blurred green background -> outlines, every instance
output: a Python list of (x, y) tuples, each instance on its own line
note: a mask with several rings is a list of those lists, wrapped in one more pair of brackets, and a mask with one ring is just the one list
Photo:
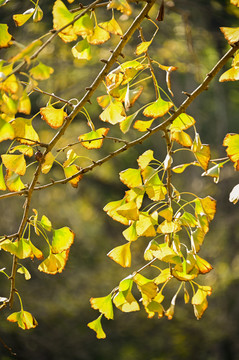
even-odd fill
[[(17, 286), (22, 296), (25, 310), (30, 311), (37, 319), (39, 325), (36, 329), (24, 331), (5, 321), (10, 311), (4, 310), (1, 314), (0, 338), (17, 353), (18, 360), (111, 360), (167, 360), (182, 359), (225, 360), (238, 359), (239, 309), (238, 305), (239, 287), (239, 236), (238, 207), (228, 202), (229, 191), (238, 183), (238, 177), (231, 164), (223, 168), (219, 184), (214, 184), (211, 178), (201, 177), (201, 170), (188, 168), (182, 175), (173, 176), (174, 185), (180, 190), (191, 191), (202, 197), (212, 195), (217, 201), (217, 214), (206, 237), (205, 244), (200, 255), (206, 258), (215, 269), (207, 275), (207, 281), (214, 289), (209, 301), (209, 307), (200, 322), (195, 319), (191, 304), (184, 305), (182, 297), (178, 298), (174, 320), (160, 319), (148, 319), (144, 311), (126, 314), (116, 310), (114, 321), (103, 321), (103, 327), (107, 334), (106, 340), (97, 340), (94, 333), (85, 325), (97, 317), (98, 313), (90, 308), (89, 299), (93, 297), (105, 296), (126, 276), (143, 264), (141, 254), (136, 254), (146, 246), (143, 238), (135, 251), (136, 260), (132, 269), (122, 269), (105, 255), (114, 247), (124, 243), (122, 233), (124, 227), (107, 216), (102, 209), (107, 202), (123, 198), (126, 188), (119, 180), (118, 173), (128, 167), (137, 167), (136, 159), (145, 149), (152, 148), (162, 162), (165, 156), (164, 142), (160, 134), (156, 134), (144, 143), (128, 151), (85, 176), (76, 190), (69, 185), (51, 187), (34, 195), (32, 207), (51, 219), (55, 228), (68, 226), (77, 234), (65, 270), (60, 274), (53, 276), (37, 271), (38, 262), (22, 261), (32, 274), (32, 279), (27, 282), (19, 276)], [(224, 0), (166, 1), (165, 20), (157, 25), (160, 29), (149, 52), (160, 64), (177, 66), (178, 70), (172, 74), (172, 86), (175, 103), (178, 107), (185, 98), (181, 91), (189, 92), (197, 87), (201, 80), (227, 50), (228, 45), (219, 29), (220, 26), (238, 26), (239, 9)], [(218, 76), (209, 87), (188, 109), (188, 113), (196, 119), (199, 132), (203, 143), (210, 143), (214, 159), (225, 156), (225, 150), (221, 145), (226, 132), (238, 132), (238, 110), (239, 106), (238, 83), (218, 83)], [(88, 63), (74, 60), (70, 51), (72, 44), (63, 44), (59, 38), (43, 52), (40, 58), (45, 64), (54, 67), (55, 71), (50, 79), (39, 84), (41, 88), (68, 99), (82, 97), (85, 87), (90, 85), (102, 65), (98, 60), (108, 56), (109, 50), (117, 44), (119, 38), (113, 37), (111, 42), (94, 48), (93, 59)], [(51, 9), (54, 1), (39, 1), (45, 15), (42, 22), (34, 24), (30, 21), (17, 30), (12, 19), (12, 14), (21, 13), (31, 7), (30, 1), (11, 0), (8, 4), (0, 9), (0, 23), (10, 23), (9, 31), (17, 41), (25, 45), (52, 27)], [(17, 231), (21, 217), (23, 200), (11, 198), (0, 201), (0, 217), (1, 234), (10, 234)], [(78, 115), (60, 146), (74, 142), (81, 133), (88, 131), (85, 119)], [(105, 94), (103, 86), (97, 91), (93, 105), (86, 106), (96, 126), (103, 126), (98, 117), (100, 109), (95, 100), (96, 96)], [(38, 118), (34, 124), (40, 134), (42, 141), (47, 141), (54, 132)], [(148, 81), (144, 87), (144, 94), (136, 101), (138, 107), (153, 99), (153, 85)], [(118, 146), (105, 141), (103, 148), (90, 154), (92, 158), (99, 159)], [(31, 97), (34, 115), (49, 99), (34, 93)], [(124, 52), (126, 60), (130, 58), (140, 40), (137, 32)], [(0, 360), (8, 360), (15, 358), (0, 343)], [(49, 174), (49, 178), (63, 178), (62, 170), (56, 165)], [(161, 87), (166, 91), (165, 74), (160, 69), (156, 75)], [(146, 40), (150, 40), (150, 32), (155, 30), (148, 21), (143, 27)], [(0, 57), (8, 58), (18, 50), (13, 47), (0, 52)], [(1, 296), (7, 296), (8, 285), (2, 275), (1, 280)], [(80, 145), (74, 150), (82, 156), (90, 156)], [(124, 136), (129, 140), (137, 137), (137, 132), (133, 130)], [(101, 11), (99, 19), (110, 19), (110, 12)], [(6, 253), (0, 253), (1, 267), (6, 266)], [(186, 161), (185, 154), (175, 159), (175, 164)], [(123, 29), (127, 29), (130, 19), (124, 16)], [(80, 162), (81, 167), (89, 164), (88, 159), (82, 158)], [(149, 14), (155, 20), (158, 6)], [(118, 128), (111, 131), (116, 136), (121, 136)], [(10, 255), (9, 262), (6, 270), (10, 270)], [(123, 15), (116, 13), (117, 19)], [(82, 1), (84, 5), (90, 2)]]

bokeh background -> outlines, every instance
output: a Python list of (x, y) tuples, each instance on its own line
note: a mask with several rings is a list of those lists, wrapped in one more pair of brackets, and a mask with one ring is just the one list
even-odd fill
[[(182, 298), (178, 298), (174, 320), (160, 319), (148, 319), (144, 311), (126, 314), (116, 310), (114, 321), (103, 321), (103, 327), (107, 334), (106, 340), (97, 340), (94, 333), (85, 325), (97, 317), (98, 313), (90, 308), (89, 299), (93, 297), (105, 296), (126, 276), (143, 264), (141, 254), (145, 246), (144, 239), (135, 249), (136, 260), (132, 269), (122, 269), (105, 255), (114, 247), (124, 243), (122, 233), (124, 227), (107, 216), (102, 209), (108, 202), (122, 198), (126, 189), (119, 179), (118, 173), (129, 167), (137, 167), (136, 159), (145, 150), (151, 147), (162, 161), (165, 156), (164, 142), (159, 133), (144, 143), (130, 150), (86, 175), (75, 190), (69, 185), (55, 186), (34, 195), (32, 207), (51, 219), (55, 228), (69, 226), (77, 235), (71, 250), (68, 263), (62, 274), (52, 276), (37, 271), (38, 262), (24, 261), (33, 278), (27, 282), (20, 275), (17, 284), (23, 300), (24, 308), (32, 313), (37, 319), (39, 326), (32, 330), (24, 331), (6, 321), (9, 312), (4, 310), (1, 314), (0, 338), (18, 355), (13, 357), (0, 343), (0, 359), (39, 360), (154, 360), (194, 359), (221, 360), (238, 359), (239, 309), (238, 305), (239, 287), (239, 237), (238, 206), (228, 202), (229, 191), (238, 183), (238, 177), (231, 164), (222, 168), (219, 184), (214, 184), (211, 178), (201, 177), (201, 170), (188, 168), (181, 176), (174, 176), (174, 184), (180, 190), (191, 191), (202, 197), (212, 195), (217, 201), (217, 214), (206, 237), (204, 248), (200, 254), (212, 264), (214, 269), (206, 278), (214, 290), (209, 300), (209, 307), (200, 322), (195, 319), (191, 304), (185, 305)], [(165, 20), (157, 25), (160, 29), (148, 53), (162, 64), (177, 66), (178, 70), (172, 74), (172, 86), (175, 103), (178, 107), (185, 98), (181, 91), (189, 92), (197, 87), (201, 80), (227, 50), (228, 45), (219, 29), (220, 26), (238, 26), (239, 10), (227, 0), (180, 0), (166, 1)], [(218, 75), (209, 88), (188, 108), (188, 113), (194, 117), (203, 143), (210, 143), (214, 159), (225, 156), (225, 150), (221, 144), (227, 132), (239, 132), (238, 119), (239, 100), (237, 83), (218, 83)], [(82, 97), (85, 87), (90, 85), (102, 65), (99, 60), (108, 56), (110, 49), (117, 44), (118, 38), (114, 36), (109, 44), (95, 47), (92, 60), (87, 63), (73, 59), (70, 50), (73, 44), (64, 44), (57, 38), (39, 57), (45, 63), (56, 70), (50, 79), (39, 84), (41, 88), (68, 99)], [(0, 22), (10, 24), (9, 31), (19, 43), (26, 45), (52, 27), (52, 1), (39, 1), (44, 13), (43, 21), (35, 24), (30, 21), (17, 30), (12, 19), (12, 14), (21, 13), (31, 7), (30, 1), (11, 0), (8, 4), (0, 9)], [(17, 231), (22, 213), (23, 198), (11, 198), (0, 202), (0, 220), (1, 234), (10, 234)], [(88, 130), (85, 119), (78, 115), (60, 146), (76, 141), (78, 135)], [(87, 107), (94, 123), (103, 126), (99, 119), (100, 108), (95, 100), (96, 96), (105, 94), (102, 86), (97, 92), (92, 104)], [(148, 82), (144, 86), (144, 94), (137, 101), (138, 108), (154, 98), (152, 83)], [(43, 141), (48, 141), (53, 133), (38, 117), (34, 123)], [(33, 114), (46, 104), (48, 98), (35, 93), (31, 97)], [(118, 146), (107, 141), (100, 151), (91, 151), (91, 157), (97, 160)], [(132, 56), (139, 41), (137, 32), (124, 52), (127, 61)], [(74, 150), (82, 156), (79, 165), (84, 166), (89, 163), (84, 157), (89, 155), (80, 145)], [(48, 176), (55, 179), (63, 177), (61, 168), (56, 164)], [(148, 21), (143, 27), (146, 40), (150, 40), (150, 32), (154, 30), (153, 25)], [(165, 74), (160, 69), (156, 73), (160, 85), (166, 91)], [(6, 259), (6, 253), (0, 253), (1, 266), (10, 269), (10, 257)], [(8, 58), (18, 50), (13, 47), (0, 52), (0, 57)], [(9, 287), (3, 275), (1, 281), (1, 296), (6, 296)], [(126, 29), (131, 20), (116, 12), (116, 17), (124, 20), (122, 28)], [(126, 139), (131, 140), (137, 136), (137, 132), (133, 130), (126, 134)], [(100, 19), (110, 19), (111, 12), (101, 11)], [(188, 159), (183, 153), (174, 160), (179, 163)], [(159, 5), (149, 14), (155, 19)], [(121, 136), (119, 129), (114, 129), (115, 136)], [(136, 15), (140, 7), (132, 5)], [(90, 2), (82, 0), (84, 5)]]

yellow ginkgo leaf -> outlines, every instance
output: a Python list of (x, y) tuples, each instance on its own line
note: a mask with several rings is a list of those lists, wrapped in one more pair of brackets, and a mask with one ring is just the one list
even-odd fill
[(191, 147), (193, 142), (190, 136), (190, 135), (183, 131), (177, 132), (176, 131), (172, 133), (171, 138), (172, 141), (175, 141), (181, 145), (185, 147)]
[(105, 211), (106, 211), (109, 216), (116, 221), (117, 221), (125, 225), (129, 225), (129, 220), (118, 213), (117, 211), (120, 206), (126, 203), (125, 199), (121, 199), (123, 200), (114, 201), (107, 204), (103, 209)]
[(239, 27), (235, 28), (225, 27), (220, 27), (220, 29), (223, 33), (226, 39), (229, 43), (229, 44), (233, 44), (239, 41)]
[(147, 52), (148, 49), (151, 44), (152, 41), (145, 41), (143, 42), (142, 42), (137, 46), (136, 51), (137, 52), (135, 52), (137, 56), (142, 54), (143, 53)]
[(129, 220), (138, 220), (139, 216), (139, 211), (135, 202), (133, 200), (122, 205), (117, 209), (117, 213), (121, 215)]
[(50, 152), (46, 154), (41, 170), (43, 174), (47, 174), (51, 169), (54, 162), (55, 158), (51, 152)]
[(136, 300), (132, 294), (130, 290), (126, 290), (128, 291), (119, 291), (115, 296), (113, 300), (115, 306), (123, 312), (128, 312), (139, 311), (140, 309), (138, 302)]
[(108, 122), (114, 125), (124, 120), (126, 116), (125, 111), (125, 110), (122, 103), (118, 101), (112, 101), (108, 106), (100, 115), (100, 119), (105, 122)]
[(106, 338), (106, 335), (102, 328), (101, 322), (102, 314), (97, 318), (97, 319), (87, 324), (88, 327), (96, 332), (96, 336), (98, 339), (102, 339)]
[[(74, 14), (69, 11), (65, 5), (61, 0), (56, 0), (53, 7), (53, 29), (58, 30), (69, 23), (74, 20)], [(77, 36), (74, 31), (72, 25), (70, 25), (58, 34), (61, 39), (65, 42), (69, 42), (73, 41), (77, 39)]]
[(32, 119), (20, 118), (16, 118), (12, 123), (13, 128), (15, 133), (15, 137), (19, 139), (19, 140), (22, 144), (31, 145), (35, 143), (35, 142), (39, 142), (39, 137), (32, 125)]
[(14, 130), (12, 126), (12, 125), (7, 122), (0, 116), (0, 142), (5, 140), (10, 139), (12, 140), (14, 137)]
[(108, 256), (117, 263), (121, 265), (123, 267), (130, 267), (131, 265), (131, 252), (130, 248), (131, 242), (129, 242), (123, 245), (119, 246), (118, 246), (111, 250), (107, 255)]
[(30, 74), (34, 79), (39, 80), (44, 80), (49, 78), (50, 76), (54, 71), (55, 70), (51, 67), (46, 65), (41, 62), (38, 62), (40, 63), (36, 66), (30, 69)]
[(15, 192), (23, 190), (25, 187), (25, 186), (22, 182), (20, 176), (14, 172), (7, 170), (5, 177), (5, 181), (7, 186), (9, 190)]
[(135, 122), (133, 127), (136, 129), (141, 132), (145, 132), (149, 130), (147, 129), (151, 129), (150, 128), (155, 119), (150, 120), (146, 121), (138, 120)]
[(38, 266), (38, 270), (43, 272), (49, 274), (55, 275), (56, 273), (60, 273), (64, 270), (66, 263), (68, 259), (69, 250), (66, 250), (59, 254), (51, 254)]
[(109, 40), (110, 36), (109, 32), (105, 30), (97, 25), (95, 27), (92, 35), (87, 36), (87, 40), (90, 44), (94, 45), (98, 45), (102, 44), (107, 41)]
[(5, 24), (0, 24), (0, 48), (4, 48), (9, 47), (12, 43), (12, 36), (8, 31), (8, 26)]
[(139, 156), (137, 160), (139, 167), (143, 170), (147, 167), (152, 160), (154, 160), (154, 154), (153, 150), (146, 150), (143, 154)]
[[(72, 164), (72, 165), (64, 167), (64, 171), (66, 178), (68, 178), (74, 175), (79, 172), (81, 168), (75, 164)], [(79, 181), (82, 179), (83, 175), (84, 174), (80, 174), (76, 176), (73, 179), (69, 180), (69, 184), (70, 183), (72, 187), (77, 188), (78, 186)]]
[(239, 134), (229, 134), (231, 133), (227, 134), (223, 141), (223, 146), (225, 146), (227, 147), (226, 152), (230, 159), (234, 164), (235, 169), (239, 171)]
[[(78, 138), (82, 145), (83, 146), (88, 149), (97, 149), (101, 147), (103, 143), (103, 137), (102, 139), (98, 139), (99, 138), (106, 136), (109, 130), (109, 128), (100, 128), (98, 129), (90, 132), (86, 134), (80, 135)], [(97, 139), (99, 140), (93, 140), (96, 139)]]
[(94, 298), (92, 298), (90, 299), (91, 307), (94, 309), (98, 310), (108, 319), (112, 319), (114, 318), (112, 300), (112, 295), (110, 294), (104, 297)]
[(222, 74), (220, 78), (219, 77), (219, 82), (232, 81), (234, 81), (239, 80), (239, 67), (233, 67), (231, 68)]
[(31, 102), (29, 97), (26, 91), (24, 91), (22, 95), (19, 99), (18, 106), (18, 112), (23, 113), (27, 115), (29, 115), (31, 112)]
[(90, 60), (92, 57), (91, 52), (91, 48), (87, 40), (85, 39), (84, 39), (80, 41), (72, 48), (72, 53), (75, 58), (82, 60)]
[(160, 96), (155, 102), (148, 106), (144, 109), (143, 114), (148, 117), (152, 117), (155, 118), (164, 116), (170, 109), (173, 105), (173, 103), (169, 101), (164, 101)]
[(7, 169), (14, 172), (19, 175), (24, 175), (26, 171), (26, 162), (23, 154), (19, 155), (15, 155), (3, 154), (2, 156), (1, 154), (3, 164), (4, 164)]
[(3, 164), (1, 164), (0, 167), (0, 190), (2, 190), (2, 191), (6, 190), (6, 185), (4, 180), (3, 169)]
[(31, 16), (32, 18), (35, 9), (34, 8), (30, 8), (32, 9), (29, 9), (22, 14), (17, 14), (13, 15), (13, 19), (15, 23), (16, 26), (21, 26), (30, 19)]
[(174, 120), (170, 126), (170, 129), (171, 133), (180, 131), (185, 130), (189, 128), (195, 124), (195, 122), (194, 118), (185, 113), (182, 113)]
[(111, 20), (103, 23), (99, 23), (100, 28), (101, 27), (108, 32), (117, 35), (122, 36), (123, 34), (121, 28), (118, 23), (115, 19), (114, 16)]
[(49, 106), (41, 108), (40, 107), (40, 112), (42, 119), (46, 121), (48, 125), (49, 125), (53, 128), (57, 128), (61, 127), (67, 114), (64, 112), (64, 108), (57, 109), (55, 108), (51, 105), (49, 105)]
[(140, 169), (134, 169), (130, 168), (120, 172), (120, 179), (127, 187), (131, 188), (139, 186), (143, 185), (142, 184), (141, 172)]
[(82, 36), (84, 38), (89, 35), (92, 35), (93, 33), (94, 27), (92, 19), (89, 15), (89, 14), (86, 13), (77, 20), (73, 25), (73, 29), (75, 34)]
[(129, 16), (130, 14), (131, 16), (132, 11), (130, 6), (126, 0), (111, 0), (108, 5), (107, 7), (108, 9), (113, 8), (115, 8), (125, 14)]
[(70, 249), (71, 245), (73, 244), (75, 235), (73, 231), (69, 228), (68, 227), (64, 227), (62, 228), (54, 230), (53, 228), (52, 250), (52, 253), (57, 254), (62, 253), (62, 252), (67, 250)]
[(15, 312), (8, 316), (7, 320), (11, 322), (17, 322), (19, 327), (23, 329), (23, 330), (27, 330), (33, 328), (35, 328), (38, 324), (36, 320), (32, 315), (32, 314), (22, 309), (20, 312)]
[(239, 0), (230, 0), (231, 3), (236, 6), (239, 7)]
[(42, 45), (42, 41), (39, 39), (37, 40), (35, 40), (26, 47), (21, 51), (17, 53), (18, 54), (13, 57), (11, 57), (8, 61), (13, 63), (19, 60), (24, 58), (29, 60), (29, 58), (34, 52), (38, 47)]

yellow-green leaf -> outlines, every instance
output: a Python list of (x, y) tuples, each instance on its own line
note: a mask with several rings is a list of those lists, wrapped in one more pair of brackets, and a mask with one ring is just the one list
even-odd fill
[(39, 80), (44, 80), (49, 78), (50, 76), (54, 71), (55, 70), (51, 67), (46, 65), (41, 62), (38, 62), (40, 63), (36, 66), (30, 69), (30, 74), (34, 79)]
[(75, 58), (82, 60), (90, 60), (92, 57), (91, 53), (91, 49), (90, 45), (87, 40), (88, 39), (84, 39), (80, 41), (72, 48), (72, 53)]
[(183, 131), (177, 132), (176, 131), (172, 133), (171, 137), (171, 141), (175, 141), (181, 145), (185, 147), (191, 147), (193, 142), (192, 142), (190, 135)]
[(125, 291), (119, 291), (115, 296), (113, 299), (114, 305), (123, 312), (128, 312), (139, 311), (140, 309), (138, 302), (136, 300), (129, 289)]
[(84, 38), (89, 35), (91, 35), (93, 34), (94, 26), (92, 19), (87, 13), (82, 16), (74, 23), (73, 27), (74, 33), (83, 37)]
[(139, 167), (143, 170), (147, 167), (152, 160), (154, 160), (154, 154), (153, 150), (146, 150), (143, 154), (139, 156), (137, 160)]
[(10, 46), (11, 44), (12, 46), (12, 35), (8, 32), (8, 28), (7, 24), (0, 24), (0, 48), (5, 48)]
[(122, 205), (117, 209), (117, 213), (121, 215), (129, 220), (138, 220), (139, 216), (139, 211), (135, 202), (133, 201), (129, 202), (128, 202)]
[(103, 143), (103, 139), (93, 140), (99, 138), (106, 136), (109, 130), (109, 128), (100, 128), (98, 129), (90, 132), (79, 136), (78, 138), (82, 145), (83, 146), (88, 149), (97, 149), (101, 147)]
[(18, 137), (20, 142), (27, 145), (31, 145), (35, 143), (35, 142), (39, 142), (39, 137), (37, 133), (34, 129), (32, 125), (32, 119), (18, 118), (16, 118), (12, 123), (13, 128), (15, 133), (15, 136), (17, 139)]
[(38, 266), (38, 270), (43, 272), (49, 274), (55, 275), (56, 273), (60, 273), (64, 270), (68, 257), (69, 250), (66, 250), (61, 253), (57, 254), (51, 254)]
[(12, 140), (14, 137), (14, 130), (12, 126), (12, 125), (7, 122), (0, 116), (0, 142), (8, 139)]
[(107, 214), (115, 220), (120, 222), (121, 223), (125, 225), (129, 225), (129, 220), (122, 216), (117, 213), (118, 208), (122, 205), (126, 203), (125, 199), (121, 199), (121, 200), (114, 201), (109, 203), (105, 206), (103, 210), (107, 212)]
[(3, 164), (1, 164), (0, 167), (0, 190), (4, 191), (5, 189), (6, 191), (6, 187), (4, 179), (3, 170)]
[(25, 186), (22, 182), (20, 176), (14, 172), (7, 170), (6, 174), (5, 179), (6, 184), (9, 190), (15, 192), (23, 190), (25, 187)]
[(48, 231), (51, 231), (52, 229), (52, 225), (50, 220), (44, 215), (43, 215), (41, 219), (41, 224), (44, 229)]
[(53, 230), (52, 250), (53, 255), (54, 254), (58, 254), (63, 252), (64, 251), (69, 249), (73, 243), (75, 234), (74, 233), (72, 230), (67, 227), (64, 227), (56, 230)]
[(61, 127), (63, 123), (66, 116), (67, 116), (66, 112), (64, 112), (64, 107), (59, 109), (54, 108), (52, 105), (49, 105), (49, 106), (41, 108), (40, 107), (40, 112), (42, 119), (46, 121), (48, 125), (49, 125), (53, 128), (57, 128)]
[(127, 241), (134, 241), (138, 239), (138, 237), (136, 229), (136, 222), (133, 222), (127, 229), (123, 231), (123, 235)]
[(46, 154), (41, 170), (43, 174), (47, 174), (51, 169), (54, 162), (55, 158), (51, 152), (50, 152)]
[(16, 271), (19, 273), (24, 275), (25, 279), (25, 280), (29, 280), (31, 279), (31, 275), (30, 272), (25, 268), (27, 267), (22, 266)]
[(142, 184), (141, 172), (140, 169), (134, 169), (130, 168), (120, 172), (120, 179), (127, 187), (131, 188), (141, 186)]
[[(64, 167), (64, 171), (66, 178), (70, 177), (74, 175), (79, 172), (81, 168), (78, 166), (74, 164), (66, 167)], [(79, 181), (82, 179), (83, 175), (84, 174), (80, 174), (76, 176), (73, 179), (69, 180), (69, 183), (73, 186), (71, 187), (77, 188), (78, 186)]]
[(137, 56), (142, 54), (143, 53), (147, 52), (148, 49), (152, 42), (153, 41), (145, 41), (143, 42), (142, 42), (137, 46), (136, 51), (137, 52), (135, 52)]
[(100, 313), (104, 314), (104, 316), (108, 319), (112, 319), (114, 318), (112, 300), (112, 295), (110, 294), (104, 297), (94, 298), (92, 298), (90, 300), (91, 306), (92, 308), (100, 311)]
[(239, 134), (227, 134), (225, 138), (224, 137), (223, 146), (227, 146), (226, 152), (230, 159), (234, 164), (235, 169), (238, 171), (239, 171)]
[(144, 109), (143, 114), (148, 117), (152, 117), (155, 118), (164, 116), (170, 109), (173, 105), (173, 103), (168, 101), (164, 101), (160, 96), (155, 102), (148, 106)]
[(87, 40), (90, 44), (94, 45), (98, 45), (102, 44), (108, 40), (109, 40), (110, 36), (109, 32), (105, 30), (97, 25), (95, 27), (92, 35), (87, 36)]
[(122, 36), (123, 34), (123, 33), (120, 26), (117, 21), (116, 21), (114, 17), (111, 20), (103, 23), (99, 23), (100, 28), (101, 27), (108, 32), (117, 35)]
[(32, 314), (22, 309), (20, 312), (15, 312), (8, 316), (7, 320), (11, 322), (17, 322), (19, 327), (25, 330), (33, 328), (35, 328), (38, 324), (36, 320), (32, 315)]
[[(69, 23), (74, 20), (75, 15), (68, 10), (64, 3), (60, 0), (56, 0), (53, 7), (53, 29), (58, 30)], [(63, 30), (58, 34), (61, 39), (65, 42), (69, 42), (73, 41), (77, 39), (77, 35), (75, 33), (72, 25), (70, 25)]]
[(139, 237), (140, 236), (152, 237), (156, 236), (156, 232), (154, 226), (156, 223), (155, 219), (152, 216), (145, 212), (141, 212), (139, 216), (139, 220), (136, 223), (136, 231)]
[(102, 328), (101, 322), (102, 314), (97, 318), (97, 319), (87, 324), (88, 327), (96, 332), (96, 336), (98, 339), (102, 339), (106, 338), (106, 335)]

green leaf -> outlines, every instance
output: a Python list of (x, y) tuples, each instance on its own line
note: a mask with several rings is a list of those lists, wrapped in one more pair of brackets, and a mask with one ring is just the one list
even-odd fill
[(64, 251), (69, 249), (73, 243), (74, 241), (74, 237), (75, 235), (73, 231), (67, 227), (65, 227), (55, 230), (53, 230), (52, 250), (53, 255), (54, 254), (58, 254), (63, 252)]
[(8, 47), (12, 45), (12, 35), (8, 33), (8, 28), (7, 24), (0, 24), (0, 48), (4, 48)]
[(102, 339), (106, 338), (106, 335), (102, 328), (101, 322), (102, 314), (97, 318), (97, 319), (87, 324), (88, 327), (96, 332), (96, 336), (98, 339)]
[(108, 319), (112, 319), (114, 318), (112, 300), (112, 296), (110, 293), (108, 296), (96, 298), (92, 298), (90, 299), (91, 307), (94, 309), (98, 310)]
[(84, 38), (89, 35), (91, 35), (93, 34), (94, 26), (93, 22), (91, 18), (88, 13), (87, 13), (82, 16), (74, 23), (73, 27), (74, 33), (83, 37)]
[(52, 67), (45, 65), (41, 62), (38, 62), (40, 63), (36, 66), (30, 69), (30, 74), (34, 79), (39, 80), (44, 80), (49, 78), (50, 76), (54, 71), (54, 69)]

